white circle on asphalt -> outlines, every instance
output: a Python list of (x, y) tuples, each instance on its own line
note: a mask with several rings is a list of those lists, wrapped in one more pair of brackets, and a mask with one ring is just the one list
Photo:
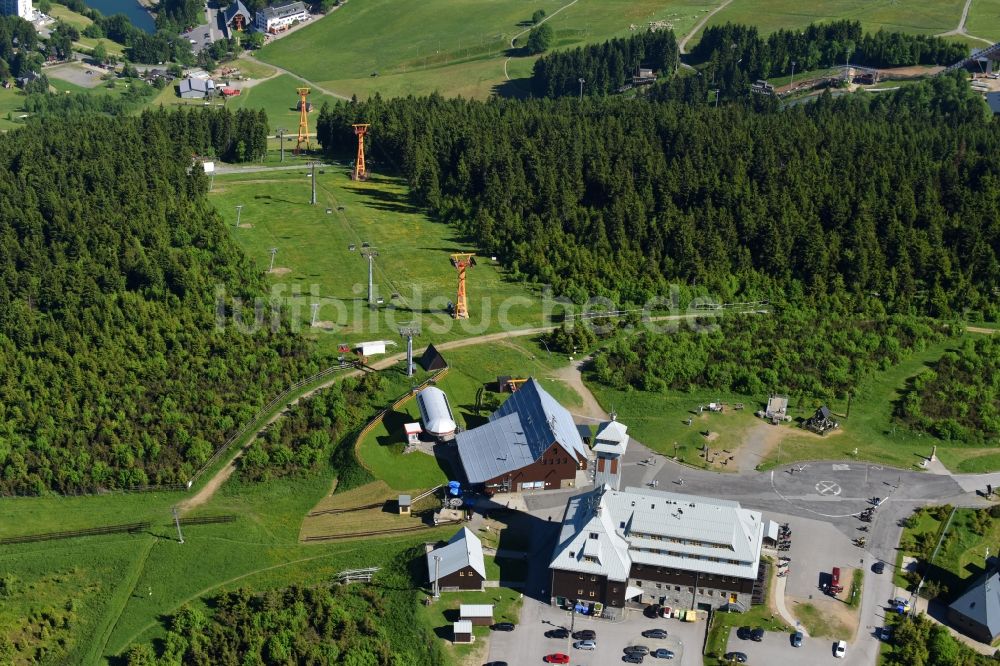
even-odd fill
[(821, 495), (828, 496), (832, 495), (835, 496), (840, 494), (842, 490), (838, 483), (831, 481), (820, 481), (815, 486), (817, 493)]

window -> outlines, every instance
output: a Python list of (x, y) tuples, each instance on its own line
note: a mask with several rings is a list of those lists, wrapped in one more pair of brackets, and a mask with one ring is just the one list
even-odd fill
[(721, 591), (720, 590), (719, 595), (721, 598), (725, 598), (726, 597), (726, 593), (725, 591)]
[(618, 592), (618, 588), (616, 587), (612, 587), (612, 593), (616, 593)]
[(589, 534), (589, 538), (595, 540), (599, 538), (599, 534), (596, 532), (592, 532)]
[(569, 553), (569, 557), (571, 558), (575, 558), (575, 553), (574, 551), (570, 551)]
[(626, 527), (626, 523), (627, 522), (623, 521), (621, 522), (620, 523), (620, 529), (625, 529)]
[(656, 583), (656, 589), (662, 589), (662, 585), (660, 583)]
[(692, 593), (694, 592), (694, 588), (692, 587), (688, 587), (688, 591)]
[(597, 580), (597, 577), (594, 575), (593, 574), (590, 578), (591, 581), (593, 582)]
[(581, 595), (583, 594), (583, 589), (578, 589), (577, 595)]
[(465, 572), (464, 571), (460, 571), (459, 573), (460, 577), (464, 577), (465, 576)]
[(580, 580), (584, 580), (585, 576), (582, 574), (580, 574), (579, 577)]
[(595, 592), (592, 591), (588, 593), (591, 598), (595, 597)]
[(675, 585), (674, 588), (675, 591), (678, 592), (682, 589), (681, 588), (679, 585)]

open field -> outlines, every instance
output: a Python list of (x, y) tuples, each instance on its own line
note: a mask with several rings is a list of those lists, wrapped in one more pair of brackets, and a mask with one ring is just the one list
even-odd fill
[[(299, 121), (299, 113), (296, 109), (298, 98), (296, 89), (305, 85), (301, 82), (285, 73), (263, 81), (243, 90), (241, 95), (232, 98), (226, 102), (226, 106), (232, 110), (243, 108), (264, 109), (267, 113), (272, 133), (279, 128), (287, 129), (292, 143), (289, 147), (293, 147)], [(320, 107), (324, 101), (335, 102), (335, 99), (313, 90), (308, 99), (314, 106), (314, 111), (309, 114), (309, 131), (314, 134)], [(242, 70), (245, 61), (261, 69), (268, 66), (243, 59), (233, 64)]]
[[(588, 381), (587, 385), (606, 411), (616, 411), (619, 420), (628, 425), (630, 435), (653, 450), (692, 465), (724, 471), (738, 471), (721, 463), (728, 460), (728, 454), (723, 455), (722, 451), (734, 452), (744, 443), (747, 431), (762, 422), (752, 414), (763, 406), (749, 397), (702, 390), (686, 393), (674, 391), (662, 395), (641, 391), (622, 391), (610, 388), (595, 381)], [(723, 413), (697, 412), (697, 407), (715, 401), (726, 401), (729, 407)], [(717, 452), (708, 464), (701, 452), (706, 443), (712, 452)], [(743, 410), (732, 410), (731, 405), (742, 401), (745, 406)], [(694, 419), (691, 426), (685, 425), (688, 418)]]
[(1000, 0), (973, 0), (967, 17), (966, 28), (970, 34), (995, 41), (1000, 39)]
[[(690, 28), (713, 4), (696, 0), (651, 0), (598, 2), (594, 0), (541, 0), (531, 3), (519, 2), (452, 0), (431, 0), (419, 5), (402, 5), (400, 0), (376, 0), (363, 3), (347, 3), (327, 17), (261, 49), (259, 59), (281, 66), (340, 94), (366, 96), (378, 92), (384, 95), (427, 94), (436, 90), (446, 95), (486, 97), (505, 81), (503, 69), (511, 39), (530, 27), (526, 22), (537, 8), (552, 15), (563, 6), (567, 8), (551, 19), (558, 49), (630, 34), (630, 26), (644, 27), (651, 21), (666, 21), (681, 33)], [(516, 71), (507, 70), (512, 79), (530, 72), (531, 59), (516, 58)], [(418, 34), (412, 31), (414, 24), (422, 27)]]
[[(366, 183), (353, 183), (342, 166), (317, 169), (318, 206), (308, 206), (310, 191), (309, 169), (297, 170), (264, 173), (217, 176), (211, 198), (239, 243), (263, 271), (269, 267), (270, 248), (277, 248), (274, 267), (284, 269), (270, 274), (273, 294), (288, 299), (297, 310), (292, 316), (307, 336), (316, 339), (321, 350), (336, 352), (338, 343), (383, 339), (399, 341), (398, 327), (417, 324), (423, 329), (417, 345), (519, 327), (541, 325), (542, 303), (539, 295), (507, 279), (501, 268), (485, 258), (469, 271), (468, 288), (471, 318), (457, 322), (446, 313), (446, 305), (455, 299), (457, 279), (449, 258), (450, 252), (475, 250), (446, 225), (434, 222), (409, 203), (404, 182), (376, 175)], [(373, 278), (378, 295), (386, 304), (374, 312), (367, 305), (367, 262), (359, 255), (364, 241), (378, 250)], [(310, 329), (310, 301), (320, 304), (317, 319), (330, 324)], [(236, 207), (242, 205), (241, 228), (235, 229)]]
[(24, 94), (19, 90), (13, 87), (9, 89), (4, 89), (0, 88), (0, 130), (8, 130), (18, 128), (24, 124), (18, 121), (18, 117), (23, 114)]
[(756, 25), (762, 33), (766, 34), (782, 28), (787, 29), (802, 28), (810, 23), (831, 20), (849, 19), (861, 21), (864, 31), (876, 32), (881, 29), (921, 34), (934, 34), (951, 30), (957, 27), (965, 0), (935, 0), (931, 2), (900, 2), (896, 0), (826, 0), (805, 4), (797, 0), (734, 0), (731, 4), (713, 16), (707, 25), (717, 25), (729, 22)]

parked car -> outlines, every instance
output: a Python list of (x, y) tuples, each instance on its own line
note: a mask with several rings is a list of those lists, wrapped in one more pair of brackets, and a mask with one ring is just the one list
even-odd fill
[(758, 627), (753, 629), (750, 635), (750, 639), (755, 642), (761, 642), (765, 635), (765, 629)]
[(746, 654), (741, 652), (731, 652), (724, 655), (724, 659), (732, 663), (747, 663), (748, 659)]
[(791, 636), (791, 645), (796, 648), (801, 647), (803, 639), (803, 633), (799, 631), (795, 631)]
[(885, 567), (885, 563), (882, 561), (878, 561), (872, 565), (872, 571), (877, 574), (883, 574)]
[(562, 639), (569, 638), (570, 634), (569, 630), (564, 628), (558, 628), (546, 632), (545, 636), (549, 638)]
[(640, 654), (636, 653), (628, 653), (623, 656), (622, 661), (626, 663), (642, 664), (644, 660), (644, 656)]
[(666, 659), (673, 659), (675, 655), (674, 651), (664, 648), (659, 648), (651, 653), (651, 657)]
[(649, 604), (644, 610), (644, 615), (649, 618), (655, 618), (659, 616), (661, 611), (661, 606), (658, 604)]
[(892, 631), (891, 627), (882, 627), (877, 630), (876, 635), (879, 640), (885, 641), (889, 641), (892, 635)]
[(742, 626), (737, 629), (737, 637), (742, 640), (749, 640), (752, 633), (751, 627), (747, 626)]
[(573, 646), (575, 649), (586, 650), (591, 650), (591, 651), (596, 649), (596, 642), (592, 640), (582, 640), (574, 643)]
[(568, 664), (570, 660), (568, 655), (561, 653), (554, 653), (546, 656), (543, 660), (547, 663), (560, 664)]
[(889, 601), (889, 606), (894, 609), (900, 612), (904, 613), (909, 612), (910, 608), (909, 600), (902, 598), (895, 598)]
[(580, 630), (572, 633), (572, 638), (578, 640), (596, 640), (596, 632), (592, 630)]
[(491, 629), (495, 631), (503, 631), (507, 632), (514, 631), (515, 627), (514, 623), (506, 622), (499, 622), (491, 625)]
[(489, 662), (483, 665), (486, 666), (508, 666), (508, 663), (504, 661), (496, 661), (492, 662)]
[(834, 656), (837, 658), (844, 658), (846, 654), (847, 645), (845, 641), (841, 640), (835, 644), (834, 649)]
[(648, 655), (650, 652), (649, 648), (643, 645), (635, 645), (626, 647), (624, 651), (629, 654), (633, 654)]
[(642, 632), (642, 636), (646, 638), (665, 640), (668, 636), (668, 632), (666, 630), (657, 628), (658, 629), (650, 629)]

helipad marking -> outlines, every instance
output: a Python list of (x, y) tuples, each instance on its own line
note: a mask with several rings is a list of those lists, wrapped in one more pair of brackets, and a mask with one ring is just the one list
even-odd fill
[(831, 481), (820, 481), (815, 486), (817, 493), (824, 496), (834, 496), (839, 495), (842, 491), (842, 489), (838, 483)]

